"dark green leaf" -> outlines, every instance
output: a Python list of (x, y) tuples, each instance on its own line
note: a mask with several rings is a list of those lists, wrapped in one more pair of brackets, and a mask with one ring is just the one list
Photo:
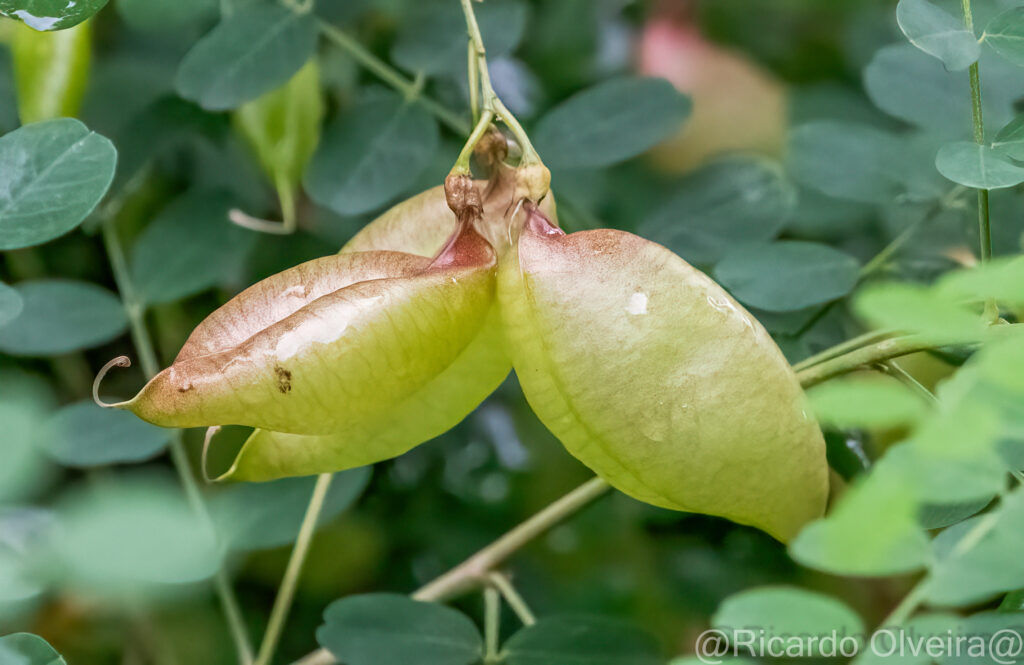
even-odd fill
[(730, 635), (733, 630), (766, 630), (767, 636), (800, 635), (826, 635), (834, 631), (844, 635), (856, 635), (863, 632), (864, 626), (860, 618), (849, 608), (841, 602), (823, 594), (792, 587), (762, 587), (732, 595), (723, 602), (711, 619), (712, 626)]
[(154, 426), (141, 420), (128, 411), (101, 408), (90, 399), (68, 405), (56, 412), (42, 432), (39, 442), (45, 451), (57, 462), (66, 466), (85, 467), (127, 462), (137, 462), (154, 456), (164, 448), (170, 439), (171, 430)]
[(937, 529), (947, 527), (960, 522), (978, 513), (991, 503), (992, 497), (978, 500), (954, 503), (932, 504), (925, 504), (921, 509), (919, 515), (919, 522), (924, 529)]
[(977, 61), (980, 54), (980, 47), (977, 39), (973, 33), (965, 29), (962, 20), (955, 16), (925, 0), (900, 0), (897, 9), (897, 18), (901, 29), (910, 41), (921, 50), (943, 61), (949, 70), (960, 70)]
[[(222, 538), (230, 547), (240, 550), (262, 549), (284, 545), (295, 541), (316, 480), (311, 478), (290, 478), (264, 483), (250, 483), (231, 486), (216, 494), (211, 503), (211, 510)], [(362, 467), (335, 474), (319, 517), (319, 525), (328, 522), (352, 505), (364, 490), (371, 476), (372, 467)]]
[(714, 272), (715, 278), (743, 303), (769, 311), (791, 311), (841, 298), (850, 292), (857, 283), (860, 263), (853, 257), (827, 245), (798, 241), (781, 241), (776, 243), (742, 246), (726, 255), (716, 266)]
[(192, 48), (181, 63), (176, 78), (176, 90), (183, 96), (210, 110), (221, 110), (234, 108), (286, 83), (312, 55), (317, 42), (317, 26), (312, 13), (301, 14), (277, 3), (244, 7), (226, 18)]
[(65, 0), (0, 0), (0, 14), (17, 19), (34, 29), (40, 31), (60, 30), (70, 28), (91, 17), (104, 7), (108, 0), (79, 0), (72, 2)]
[[(418, 0), (405, 15), (391, 53), (395, 62), (407, 70), (427, 75), (450, 74), (465, 78), (466, 71), (467, 41), (466, 23), (459, 4), (442, 0)], [(529, 12), (526, 4), (517, 0), (490, 0), (475, 6), (475, 12), (489, 59), (500, 58), (512, 52), (521, 40), (526, 27)]]
[(551, 110), (541, 118), (532, 134), (535, 146), (546, 164), (553, 169), (566, 169), (607, 166), (636, 156), (676, 133), (689, 114), (692, 106), (688, 97), (681, 94), (666, 80), (653, 78), (623, 77), (602, 82), (571, 97)]
[(939, 151), (936, 157), (936, 167), (941, 174), (953, 182), (969, 187), (981, 189), (996, 189), (1013, 186), (1024, 182), (1024, 169), (1012, 163), (997, 150), (987, 146), (965, 141), (944, 145)]
[[(10, 607), (25, 603), (39, 597), (46, 590), (46, 581), (36, 568), (37, 558), (40, 552), (40, 546), (48, 536), (54, 524), (54, 514), (47, 509), (32, 507), (0, 507), (0, 614)], [(7, 664), (0, 648), (0, 663)]]
[(387, 94), (362, 102), (340, 117), (331, 125), (307, 169), (304, 181), (305, 189), (315, 201), (345, 215), (361, 214), (378, 208), (408, 189), (431, 160), (439, 142), (436, 122), (421, 106), (409, 103), (395, 95)]
[(894, 45), (878, 50), (864, 72), (864, 85), (869, 96), (880, 109), (898, 118), (925, 128), (965, 133), (970, 126), (970, 95), (964, 95), (963, 90), (968, 84), (966, 72), (949, 73), (939, 62), (910, 45)]
[(640, 232), (648, 238), (665, 245), (691, 262), (699, 264), (713, 264), (732, 247), (745, 242), (770, 240), (775, 237), (795, 207), (796, 197), (794, 189), (775, 164), (766, 160), (754, 158), (727, 158), (715, 162), (686, 177), (676, 185), (672, 197), (640, 225)]
[(224, 118), (206, 113), (196, 105), (170, 93), (156, 99), (129, 119), (115, 137), (117, 144), (122, 147), (119, 156), (117, 180), (124, 184), (146, 164), (163, 152), (180, 145), (193, 136), (220, 139), (226, 132), (228, 125)]
[(0, 281), (0, 327), (14, 319), (20, 314), (23, 308), (23, 301), (17, 290)]
[(216, 13), (218, 8), (218, 0), (116, 0), (116, 9), (125, 23), (136, 29), (149, 31), (170, 30), (208, 18)]
[(55, 530), (52, 546), (56, 563), (72, 584), (99, 595), (116, 597), (122, 594), (174, 592), (176, 586), (209, 578), (220, 566), (222, 554), (213, 532), (189, 506), (180, 488), (168, 479), (142, 475), (72, 489), (61, 498), (58, 511), (59, 528)]
[(14, 249), (43, 243), (68, 232), (81, 223), (103, 197), (112, 181), (116, 160), (116, 151), (109, 140), (93, 132), (80, 122), (69, 117), (26, 125), (0, 138), (0, 249)]
[(185, 194), (167, 206), (143, 231), (132, 248), (130, 262), (132, 278), (143, 301), (156, 304), (170, 302), (201, 292), (218, 284), (235, 270), (245, 258), (254, 241), (254, 235), (229, 222), (228, 212), (232, 205), (232, 197), (222, 192), (200, 191)]
[(1024, 155), (1024, 114), (1020, 114), (1004, 126), (996, 135), (992, 143), (992, 147), (996, 149), (1002, 154), (1007, 155), (1015, 159), (1021, 159)]
[(124, 331), (127, 322), (121, 302), (113, 293), (91, 283), (55, 279), (19, 283), (14, 287), (24, 301), (24, 309), (18, 317), (0, 329), (0, 350), (14, 355), (41, 356), (58, 355), (81, 349), (94, 347), (114, 339)]
[(455, 610), (438, 604), (414, 601), (406, 596), (379, 593), (348, 597), (335, 601), (324, 612), (324, 623), (317, 631), (317, 641), (346, 665), (470, 665), (480, 662), (483, 654), (482, 640), (476, 627), (466, 616)]
[(994, 17), (985, 28), (983, 37), (985, 41), (1002, 56), (1011, 62), (1019, 66), (1024, 66), (1024, 7), (1014, 7), (1003, 12)]
[(865, 446), (865, 436), (857, 432), (846, 432), (828, 428), (822, 430), (825, 438), (827, 459), (830, 467), (842, 476), (845, 480), (849, 481), (861, 475), (871, 467), (872, 459)]
[[(919, 127), (937, 131), (950, 138), (966, 138), (970, 137), (971, 117), (970, 95), (962, 93), (969, 85), (967, 72), (949, 72), (937, 60), (908, 44), (889, 46), (879, 50), (864, 71), (864, 85), (872, 101), (883, 111)], [(1024, 70), (1005, 62), (993, 54), (983, 52), (980, 61), (980, 69), (984, 74), (983, 116), (990, 127), (1001, 127), (1015, 115), (1014, 103), (1024, 82)]]
[(798, 127), (791, 134), (789, 149), (788, 164), (794, 179), (833, 197), (847, 200), (867, 202), (888, 202), (903, 190), (902, 179), (906, 172), (898, 166), (902, 161), (900, 157), (900, 140), (893, 134), (870, 126), (834, 121), (818, 121)]
[(510, 638), (504, 645), (506, 665), (568, 665), (579, 663), (590, 665), (658, 665), (663, 662), (655, 642), (647, 633), (628, 623), (601, 617), (554, 616), (541, 619), (536, 624), (524, 628)]
[(0, 662), (4, 665), (66, 665), (66, 661), (43, 639), (37, 635), (21, 632), (0, 637)]
[(34, 442), (41, 422), (45, 421), (56, 400), (49, 383), (33, 375), (8, 368), (0, 368), (0, 383), (3, 387), (4, 398), (0, 400), (0, 420), (3, 437), (3, 462), (0, 466), (0, 505), (15, 503), (33, 495), (47, 478), (50, 466)]

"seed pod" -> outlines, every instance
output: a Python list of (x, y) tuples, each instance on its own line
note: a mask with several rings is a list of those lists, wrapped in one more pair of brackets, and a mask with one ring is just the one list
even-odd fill
[[(461, 353), (443, 370), (402, 401), (390, 405), (385, 416), (377, 418), (369, 428), (357, 420), (331, 434), (313, 436), (258, 429), (247, 440), (225, 478), (254, 481), (348, 469), (394, 457), (449, 430), (456, 425), (500, 385), (512, 368), (503, 348), (500, 317), (496, 306), (491, 306), (483, 323)], [(352, 242), (343, 249), (341, 255), (361, 256), (379, 253), (374, 242), (422, 255), (435, 255), (447, 239), (441, 235), (445, 227), (456, 228), (456, 217), (444, 200), (445, 190), (438, 187), (444, 210), (438, 205), (433, 189), (399, 205), (368, 226), (383, 233), (361, 233), (362, 238), (374, 241), (354, 247), (369, 251), (354, 251)], [(477, 190), (474, 185), (465, 195), (476, 196), (475, 201), (458, 222), (472, 228), (481, 214)]]
[(12, 55), (19, 115), (22, 125), (58, 117), (74, 117), (78, 112), (85, 93), (91, 57), (91, 21), (85, 21), (71, 28), (47, 32), (40, 32), (23, 24), (13, 24)]
[(319, 142), (321, 121), (324, 113), (324, 103), (321, 93), (317, 61), (314, 57), (306, 63), (285, 85), (241, 106), (233, 115), (235, 126), (251, 147), (264, 171), (278, 190), (283, 205), (290, 205), (308, 163)]
[(308, 262), (255, 284), (208, 317), (193, 333), (172, 365), (153, 378), (133, 400), (119, 405), (158, 425), (182, 427), (240, 424), (299, 434), (332, 434), (352, 427), (369, 429), (452, 364), (476, 336), (487, 319), (494, 298), (495, 258), (492, 249), (469, 227), (435, 260), (394, 252), (374, 252), (337, 255)]
[(514, 368), (531, 407), (568, 450), (619, 490), (645, 502), (672, 509), (717, 515), (761, 528), (782, 541), (790, 539), (803, 524), (823, 514), (827, 491), (827, 466), (822, 435), (805, 410), (801, 388), (783, 355), (759, 323), (708, 277), (665, 248), (634, 235), (611, 229), (564, 234), (528, 203), (527, 215), (514, 248), (500, 260), (499, 299)]

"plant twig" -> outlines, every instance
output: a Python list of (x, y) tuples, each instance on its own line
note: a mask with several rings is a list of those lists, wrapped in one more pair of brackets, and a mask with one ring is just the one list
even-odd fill
[(327, 472), (318, 476), (299, 533), (288, 562), (284, 576), (277, 595), (256, 661), (254, 665), (270, 665), (272, 660), (295, 595), (296, 588), (318, 521), (333, 475)]
[(802, 385), (807, 388), (834, 377), (864, 368), (867, 368), (890, 359), (925, 350), (958, 344), (977, 343), (979, 339), (953, 338), (943, 340), (917, 335), (907, 335), (870, 344), (798, 371), (797, 375)]
[(536, 620), (535, 616), (525, 601), (515, 588), (507, 576), (498, 572), (492, 572), (488, 577), (488, 582), (496, 589), (497, 589), (513, 611), (524, 625), (529, 626), (535, 624)]
[(388, 64), (377, 57), (349, 35), (322, 19), (317, 19), (321, 33), (337, 46), (346, 52), (361, 65), (408, 99), (420, 104), (454, 132), (461, 135), (468, 135), (471, 128), (463, 118), (435, 101), (421, 94), (416, 82), (408, 79)]
[(471, 46), (475, 51), (482, 98), (482, 105), (484, 110), (492, 110), (508, 127), (519, 143), (522, 151), (521, 165), (540, 164), (540, 159), (527, 134), (519, 122), (499, 98), (492, 86), (486, 59), (486, 52), (482, 37), (472, 4), (473, 0), (461, 0), (461, 5), (465, 18)]
[(485, 604), (485, 650), (484, 661), (485, 665), (491, 665), (498, 662), (500, 631), (501, 607), (501, 597), (498, 591), (492, 587), (485, 587), (483, 592)]
[[(574, 514), (610, 490), (610, 486), (603, 479), (595, 477), (568, 493), (475, 554), (458, 566), (411, 594), (414, 599), (422, 601), (441, 601), (485, 584), (491, 571), (523, 546)], [(292, 665), (326, 665), (336, 662), (330, 652), (322, 648), (297, 661)]]
[[(102, 220), (101, 233), (121, 299), (129, 321), (130, 333), (144, 373), (148, 379), (158, 373), (160, 366), (145, 320), (145, 310), (142, 301), (137, 297), (117, 231), (113, 215), (109, 214)], [(249, 665), (252, 661), (252, 652), (247, 632), (237, 600), (231, 587), (225, 571), (221, 568), (214, 577), (214, 586), (236, 647), (238, 659), (241, 665)], [(169, 453), (191, 507), (197, 515), (210, 529), (214, 529), (213, 522), (192, 472), (184, 446), (181, 430), (175, 429), (171, 434)]]
[[(969, 66), (969, 77), (973, 132), (975, 143), (985, 145), (985, 136), (979, 70), (979, 65), (976, 61)], [(992, 254), (991, 225), (989, 203), (989, 191), (985, 189), (977, 189), (977, 196), (980, 252), (980, 261), (984, 263), (990, 261)], [(971, 0), (962, 0), (962, 5), (965, 27), (973, 35), (974, 31)], [(994, 300), (989, 299), (985, 304), (985, 316), (987, 321), (995, 321), (998, 317), (998, 308)]]

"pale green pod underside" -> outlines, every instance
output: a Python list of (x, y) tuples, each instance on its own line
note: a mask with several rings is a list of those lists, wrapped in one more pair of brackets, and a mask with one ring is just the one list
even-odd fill
[[(318, 259), (265, 280), (244, 292), (201, 324), (172, 365), (159, 374), (132, 400), (122, 405), (148, 421), (164, 426), (185, 427), (238, 424), (302, 434), (330, 434), (350, 425), (355, 420), (371, 422), (387, 413), (390, 406), (403, 401), (448, 367), (473, 340), (486, 319), (494, 299), (494, 255), (487, 249), (489, 260), (473, 264), (426, 268), (427, 259), (397, 252), (358, 253)], [(332, 280), (352, 280), (353, 284), (330, 290)], [(374, 278), (381, 270), (390, 276)]]
[(498, 308), (494, 306), (481, 330), (450, 366), (374, 422), (353, 421), (349, 427), (331, 435), (311, 436), (257, 429), (249, 437), (225, 478), (249, 481), (262, 481), (288, 476), (308, 475), (358, 467), (399, 456), (414, 447), (444, 433), (459, 423), (501, 384), (510, 371), (510, 362), (503, 351)]
[(671, 509), (717, 515), (757, 527), (786, 542), (803, 524), (823, 514), (827, 493), (827, 464), (821, 431), (807, 413), (800, 384), (776, 345), (760, 324), (713, 281), (662, 246), (622, 231), (600, 230), (563, 235), (535, 214), (499, 267), (499, 297), (514, 368), (532, 409), (571, 453), (621, 491), (643, 501)]

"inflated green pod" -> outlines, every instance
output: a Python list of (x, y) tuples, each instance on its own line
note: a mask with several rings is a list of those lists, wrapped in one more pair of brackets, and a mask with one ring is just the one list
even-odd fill
[[(367, 426), (358, 422), (330, 434), (314, 436), (259, 429), (251, 434), (225, 477), (241, 480), (266, 480), (285, 476), (304, 475), (351, 468), (394, 457), (453, 428), (499, 386), (511, 370), (511, 363), (504, 351), (499, 312), (494, 305), (473, 339), (450, 365), (401, 402), (391, 405), (386, 416)], [(370, 224), (342, 249), (342, 255), (395, 250), (422, 256), (434, 256), (441, 250), (457, 225), (456, 217), (448, 206), (443, 187), (437, 187), (397, 205)], [(496, 206), (484, 202), (485, 215), (495, 215)], [(482, 219), (466, 220), (481, 225)]]
[(434, 260), (396, 252), (367, 252), (323, 257), (275, 275), (247, 289), (199, 324), (172, 365), (153, 378), (134, 399), (119, 405), (158, 425), (180, 427), (239, 424), (301, 434), (331, 434), (360, 423), (370, 427), (452, 364), (471, 343), (488, 318), (494, 300), (495, 256), (488, 243), (468, 227)]
[(717, 284), (664, 247), (620, 230), (594, 230), (566, 235), (527, 202), (527, 220), (519, 226), (515, 246), (499, 262), (499, 300), (514, 368), (532, 409), (569, 451), (619, 490), (645, 502), (672, 509), (716, 515), (758, 527), (784, 542), (824, 511), (827, 494), (827, 466), (822, 433), (807, 411), (801, 387), (784, 357), (764, 328)]
[(320, 140), (321, 126), (325, 106), (320, 87), (319, 70), (316, 58), (312, 58), (283, 86), (239, 107), (233, 114), (234, 125), (253, 151), (266, 175), (276, 188), (285, 218), (295, 219), (295, 195), (306, 168)]
[(86, 21), (65, 30), (40, 32), (21, 23), (13, 24), (12, 56), (19, 117), (23, 125), (59, 117), (74, 117), (78, 113), (86, 90), (91, 58), (91, 21)]

